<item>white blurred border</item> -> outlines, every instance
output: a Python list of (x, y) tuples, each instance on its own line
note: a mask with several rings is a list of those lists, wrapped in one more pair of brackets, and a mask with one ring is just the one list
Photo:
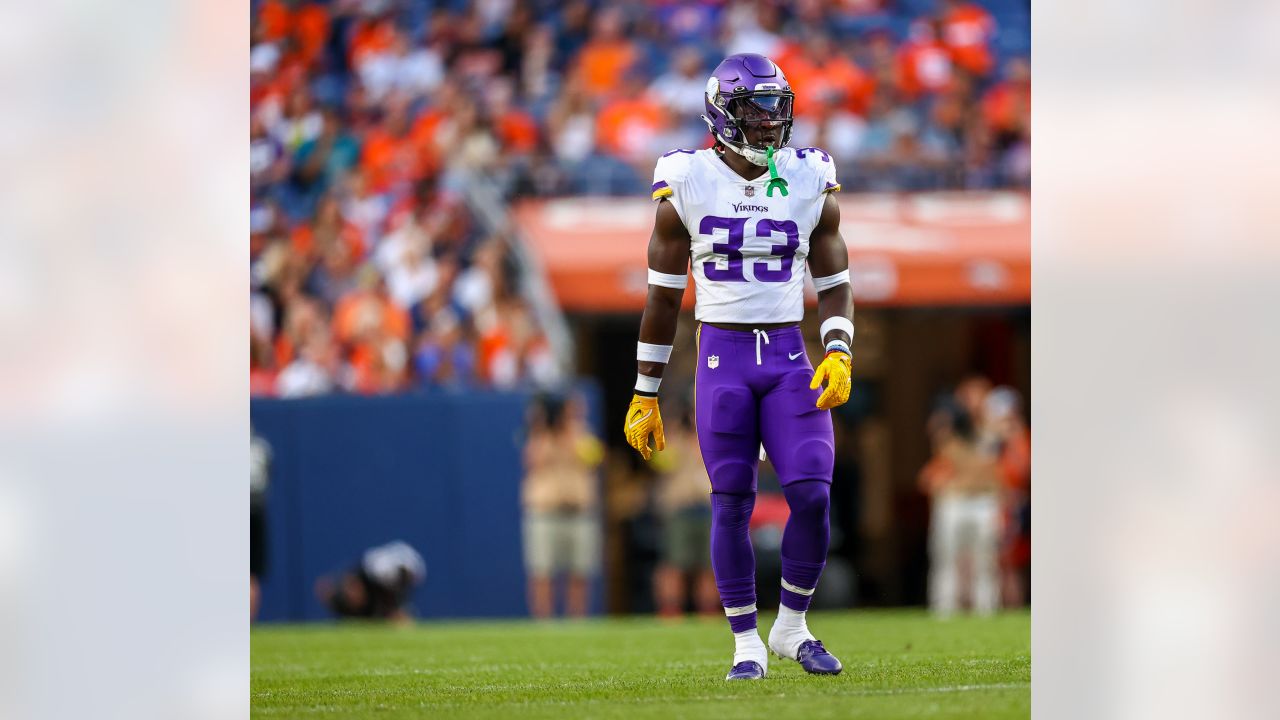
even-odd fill
[(0, 157), (5, 163), (0, 195), (0, 496), (0, 718), (217, 718), (248, 717), (247, 480), (248, 398), (244, 335), (246, 326), (248, 61), (246, 7), (212, 2), (87, 3), (59, 0), (0, 7)]
[(1280, 485), (1280, 383), (1277, 378), (1280, 241), (1280, 84), (1280, 4), (1263, 2), (1141, 2), (1037, 3), (1033, 19), (1034, 142), (1033, 277), (1034, 488), (1033, 493), (1033, 716), (1039, 718), (1275, 718), (1273, 687), (1280, 663)]

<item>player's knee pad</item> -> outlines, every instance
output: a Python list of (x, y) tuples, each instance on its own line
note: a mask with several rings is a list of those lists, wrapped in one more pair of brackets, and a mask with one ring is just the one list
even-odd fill
[(754, 493), (746, 494), (712, 492), (711, 497), (713, 516), (717, 524), (727, 527), (746, 527), (749, 523), (754, 507), (756, 497)]
[(714, 389), (711, 398), (710, 428), (713, 432), (730, 435), (746, 435), (754, 432), (755, 400), (750, 391), (740, 387), (726, 387)]
[(799, 442), (792, 451), (793, 455), (790, 465), (792, 477), (783, 480), (818, 480), (831, 481), (834, 464), (834, 452), (833, 445), (829, 440), (814, 438)]
[(830, 483), (819, 480), (807, 480), (786, 485), (783, 489), (784, 495), (792, 515), (811, 518), (818, 518), (825, 517), (829, 510), (830, 504)]
[(731, 460), (726, 460), (710, 465), (707, 469), (713, 493), (740, 494), (749, 494), (754, 495), (755, 490), (756, 472), (755, 466), (747, 462)]

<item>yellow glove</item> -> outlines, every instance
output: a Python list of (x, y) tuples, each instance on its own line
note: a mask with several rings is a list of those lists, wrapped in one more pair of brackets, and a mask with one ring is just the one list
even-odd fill
[(818, 389), (825, 380), (826, 387), (817, 400), (816, 405), (820, 409), (829, 410), (846, 402), (849, 398), (851, 386), (851, 358), (849, 354), (837, 350), (828, 352), (816, 370), (810, 385), (810, 389)]
[(654, 449), (661, 452), (666, 447), (662, 421), (656, 397), (637, 395), (633, 396), (627, 413), (624, 431), (628, 444), (639, 452), (645, 460), (651, 459), (653, 450), (649, 448), (649, 437), (651, 433), (654, 438)]

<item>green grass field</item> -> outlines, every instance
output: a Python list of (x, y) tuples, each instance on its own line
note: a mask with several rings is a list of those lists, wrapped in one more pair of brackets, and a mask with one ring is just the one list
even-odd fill
[[(441, 718), (775, 718), (1025, 718), (1030, 716), (1030, 624), (1027, 612), (982, 619), (958, 618), (940, 622), (919, 611), (812, 612), (809, 626), (844, 663), (844, 672), (836, 677), (808, 676), (795, 662), (772, 659), (764, 681), (725, 683), (733, 644), (723, 618), (664, 621), (647, 618), (571, 622), (423, 623), (411, 628), (357, 625), (262, 626), (251, 631), (252, 713), (256, 717)], [(767, 632), (773, 617), (761, 614), (761, 627)]]

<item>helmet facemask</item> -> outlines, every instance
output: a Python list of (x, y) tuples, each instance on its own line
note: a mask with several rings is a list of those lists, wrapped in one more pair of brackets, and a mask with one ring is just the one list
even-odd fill
[(709, 117), (703, 117), (712, 133), (723, 145), (746, 158), (750, 162), (759, 166), (767, 166), (767, 146), (759, 146), (748, 143), (746, 131), (764, 123), (776, 124), (777, 138), (774, 144), (775, 149), (787, 146), (792, 129), (794, 95), (790, 90), (775, 86), (771, 87), (758, 85), (755, 90), (737, 89), (733, 94), (726, 96), (719, 92), (719, 82), (713, 77), (708, 83), (708, 100), (725, 118), (722, 132), (717, 133), (716, 125)]

